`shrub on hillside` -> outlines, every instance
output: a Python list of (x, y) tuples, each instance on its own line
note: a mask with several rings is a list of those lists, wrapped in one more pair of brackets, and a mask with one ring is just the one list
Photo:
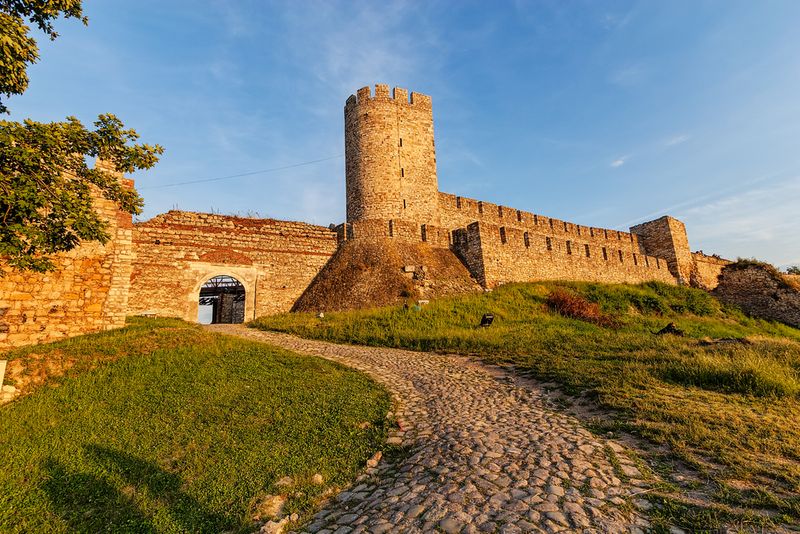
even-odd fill
[(601, 326), (615, 328), (619, 326), (619, 323), (613, 316), (603, 313), (597, 303), (591, 302), (582, 296), (576, 294), (563, 289), (556, 289), (549, 293), (546, 302), (548, 307), (552, 310), (566, 317), (583, 320)]
[(667, 315), (673, 312), (678, 314), (691, 313), (698, 316), (712, 316), (721, 308), (715, 298), (702, 290), (665, 284), (660, 282), (648, 282), (635, 286), (624, 285), (588, 284), (585, 288), (577, 287), (575, 291), (586, 296), (589, 301), (599, 304), (603, 311), (618, 314), (626, 314), (633, 310), (645, 315)]

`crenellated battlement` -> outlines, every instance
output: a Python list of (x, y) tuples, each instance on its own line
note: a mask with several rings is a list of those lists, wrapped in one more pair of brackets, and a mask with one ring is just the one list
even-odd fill
[(414, 92), (409, 96), (407, 89), (395, 88), (392, 92), (387, 84), (379, 84), (373, 88), (363, 87), (348, 99), (345, 109), (345, 141), (347, 208), (347, 223), (372, 219), (413, 221), (418, 224), (438, 224), (438, 190), (431, 98)]
[(395, 87), (392, 90), (388, 84), (376, 84), (373, 91), (372, 87), (368, 86), (358, 89), (354, 95), (350, 95), (345, 104), (345, 109), (374, 102), (393, 102), (397, 104), (405, 105), (427, 109), (432, 109), (432, 100), (430, 96), (421, 93), (411, 92), (404, 88)]
[(479, 221), (507, 227), (518, 228), (543, 235), (567, 239), (577, 239), (604, 246), (619, 248), (633, 253), (644, 254), (645, 252), (638, 235), (632, 233), (599, 227), (581, 225), (555, 218), (447, 193), (439, 192), (440, 219), (442, 225), (452, 229), (465, 226), (474, 221)]

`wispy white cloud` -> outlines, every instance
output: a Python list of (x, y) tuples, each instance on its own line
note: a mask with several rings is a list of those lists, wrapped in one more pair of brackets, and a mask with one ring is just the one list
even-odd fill
[(611, 168), (616, 168), (620, 167), (626, 163), (630, 156), (629, 155), (625, 155), (618, 158), (614, 160), (610, 163)]
[(754, 178), (723, 191), (692, 198), (685, 202), (673, 205), (620, 225), (620, 229), (666, 214), (674, 216), (686, 223), (691, 246), (709, 253), (718, 253), (727, 258), (746, 257), (768, 258), (781, 268), (799, 262), (800, 239), (796, 227), (797, 207), (800, 203), (800, 175), (781, 173)]
[(680, 134), (669, 138), (664, 142), (664, 146), (669, 147), (675, 146), (683, 143), (691, 139), (691, 136), (687, 134)]
[[(286, 16), (293, 31), (289, 37), (292, 54), (298, 57), (316, 77), (318, 81), (339, 94), (345, 94), (370, 83), (403, 83), (417, 73), (422, 65), (426, 65), (426, 76), (435, 76), (437, 72), (430, 72), (431, 63), (443, 45), (436, 32), (428, 30), (423, 6), (413, 3), (398, 2), (382, 4), (365, 3), (352, 5), (345, 15), (337, 4), (318, 3), (313, 11), (306, 5), (299, 4), (286, 10)], [(407, 31), (410, 26), (415, 31)]]
[(701, 205), (714, 202), (722, 198), (742, 194), (743, 192), (755, 189), (765, 183), (769, 183), (785, 175), (785, 173), (774, 173), (774, 174), (758, 176), (752, 179), (737, 183), (727, 188), (704, 194), (690, 196), (687, 200), (670, 205), (648, 213), (627, 221), (614, 227), (618, 229), (624, 229), (632, 225), (647, 221), (666, 214), (672, 214), (681, 213), (685, 210)]

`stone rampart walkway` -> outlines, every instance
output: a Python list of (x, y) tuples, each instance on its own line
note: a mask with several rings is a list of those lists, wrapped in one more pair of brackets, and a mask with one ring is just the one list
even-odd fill
[(525, 385), (500, 371), (462, 357), (383, 348), (340, 345), (250, 329), (240, 325), (214, 325), (211, 330), (269, 343), (301, 353), (320, 356), (366, 372), (392, 392), (400, 429), (392, 433), (389, 442), (408, 446), (411, 454), (395, 466), (383, 462), (358, 479), (355, 486), (340, 494), (305, 527), (307, 531), (340, 534), (399, 532), (603, 532), (638, 532), (647, 524), (632, 505), (646, 486), (625, 454), (616, 454), (621, 468), (631, 479), (621, 482), (609, 458), (609, 451), (623, 451), (618, 444), (603, 440), (584, 430), (576, 420), (547, 407), (546, 394), (535, 386)]

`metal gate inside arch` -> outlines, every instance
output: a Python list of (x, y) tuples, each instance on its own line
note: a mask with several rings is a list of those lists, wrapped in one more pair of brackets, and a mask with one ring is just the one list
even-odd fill
[(212, 278), (201, 286), (199, 298), (198, 322), (205, 324), (230, 323), (244, 323), (245, 305), (245, 288), (237, 279), (226, 275), (220, 275)]

